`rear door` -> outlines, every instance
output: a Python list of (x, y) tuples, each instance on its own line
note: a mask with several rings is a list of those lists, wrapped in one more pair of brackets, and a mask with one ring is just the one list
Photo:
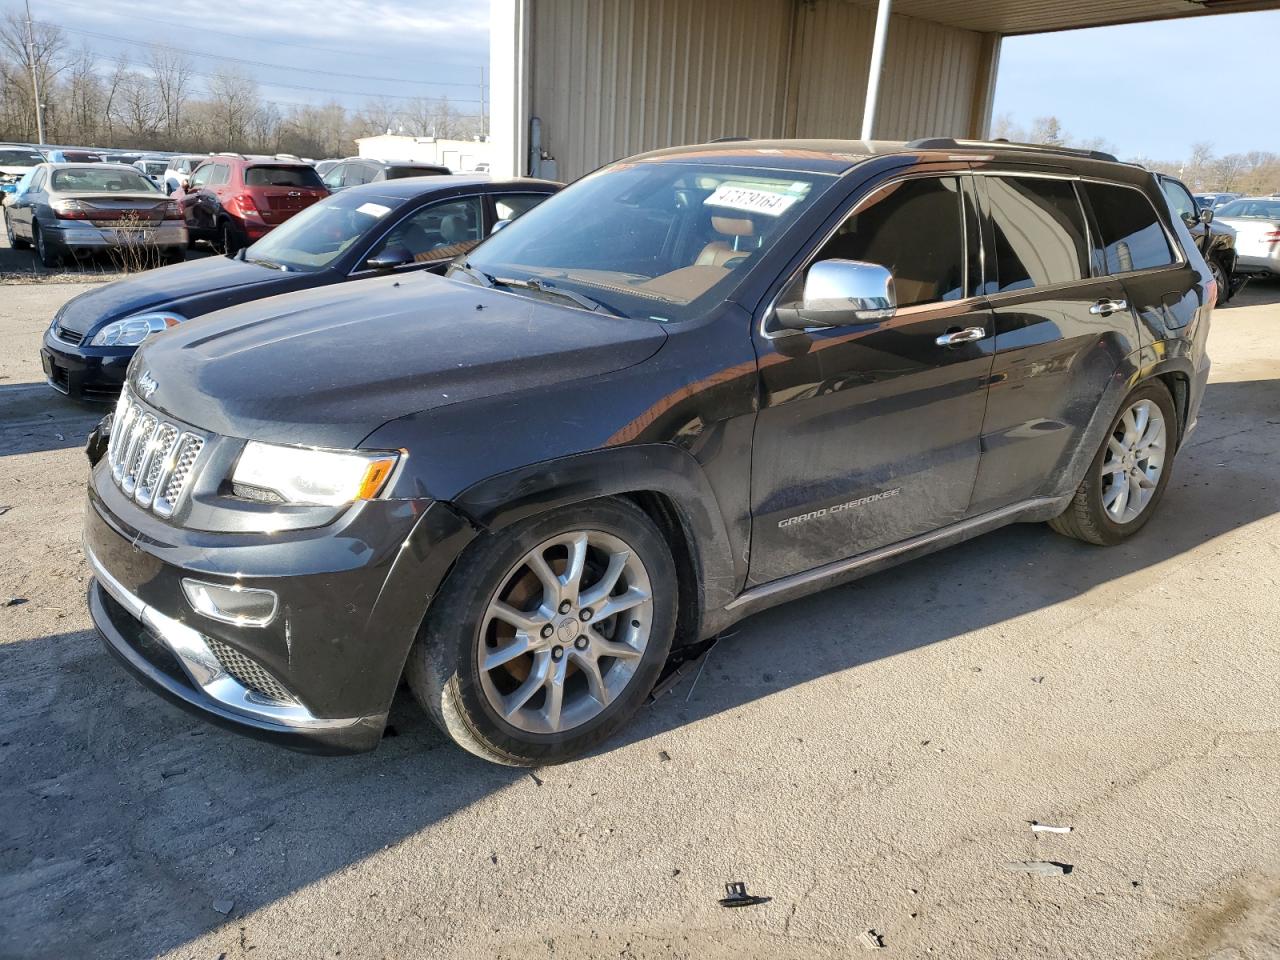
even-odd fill
[(1189, 324), (1202, 304), (1205, 292), (1198, 273), (1179, 246), (1149, 196), (1137, 186), (1090, 182), (1085, 185), (1097, 230), (1100, 248), (1109, 272), (1121, 281), (1131, 308), (1138, 320), (1141, 342), (1145, 345), (1164, 340)]
[[(963, 518), (968, 506), (979, 461), (979, 440), (993, 344), (989, 311), (974, 282), (978, 260), (977, 225), (967, 176), (948, 171), (896, 180), (877, 187), (857, 201), (810, 261), (849, 259), (882, 264), (894, 273), (898, 302), (896, 314), (888, 320), (800, 332), (772, 329), (767, 316), (755, 332), (761, 383), (760, 406), (752, 449), (752, 545), (748, 578), (758, 585), (912, 537)], [(800, 300), (805, 270), (799, 271), (777, 297), (782, 305)], [(947, 347), (938, 338), (970, 329), (974, 339)]]
[(973, 513), (985, 512), (1040, 496), (1054, 483), (1079, 442), (1099, 399), (1121, 360), (1137, 347), (1137, 330), (1121, 282), (1107, 275), (1101, 259), (1092, 256), (1085, 210), (1075, 178), (1027, 170), (985, 172), (976, 178), (983, 210), (986, 290), (995, 326), (995, 355), (982, 438), (983, 453), (972, 505)]

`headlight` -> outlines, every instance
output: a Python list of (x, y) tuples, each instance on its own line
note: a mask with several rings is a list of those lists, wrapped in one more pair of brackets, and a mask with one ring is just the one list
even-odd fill
[(335, 505), (376, 498), (383, 488), (399, 458), (398, 454), (334, 451), (309, 448), (281, 446), (252, 441), (247, 443), (232, 473), (232, 490), (241, 496), (270, 501), (279, 500), (290, 504)]
[(158, 312), (142, 314), (125, 318), (108, 324), (95, 334), (90, 342), (90, 346), (137, 346), (152, 335), (186, 321), (186, 317), (170, 312)]

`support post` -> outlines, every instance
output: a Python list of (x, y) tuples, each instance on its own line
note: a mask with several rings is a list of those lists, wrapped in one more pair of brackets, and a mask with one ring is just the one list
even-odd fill
[(494, 177), (515, 177), (528, 175), (529, 132), (530, 32), (531, 0), (490, 0), (489, 120), (491, 147), (491, 172)]
[(43, 115), (43, 107), (38, 77), (38, 64), (36, 58), (33, 25), (29, 0), (26, 0), (26, 21), (28, 37), (28, 49), (31, 68), (33, 100), (36, 114), (38, 145), (42, 146), (45, 142)]
[(862, 118), (861, 140), (872, 140), (873, 135), (877, 104), (890, 16), (891, 0), (878, 0), (878, 9), (869, 69), (866, 98)]

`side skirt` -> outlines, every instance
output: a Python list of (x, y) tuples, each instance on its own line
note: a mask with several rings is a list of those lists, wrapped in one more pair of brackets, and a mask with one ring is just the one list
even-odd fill
[(715, 622), (717, 632), (737, 620), (764, 609), (860, 578), (906, 561), (920, 557), (1015, 522), (1042, 522), (1059, 515), (1069, 505), (1072, 494), (1062, 497), (1045, 497), (1028, 500), (958, 522), (918, 536), (746, 590), (715, 615), (708, 617), (708, 623)]

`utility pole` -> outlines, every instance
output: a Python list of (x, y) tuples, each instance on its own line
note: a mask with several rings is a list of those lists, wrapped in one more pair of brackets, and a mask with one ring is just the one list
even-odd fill
[(36, 113), (38, 144), (42, 146), (45, 142), (43, 116), (43, 107), (39, 85), (38, 72), (38, 64), (36, 59), (33, 26), (29, 0), (25, 1), (28, 39), (28, 48), (31, 67), (33, 99)]
[(481, 137), (487, 137), (486, 105), (485, 103), (486, 93), (486, 68), (482, 65), (480, 68), (480, 133)]

